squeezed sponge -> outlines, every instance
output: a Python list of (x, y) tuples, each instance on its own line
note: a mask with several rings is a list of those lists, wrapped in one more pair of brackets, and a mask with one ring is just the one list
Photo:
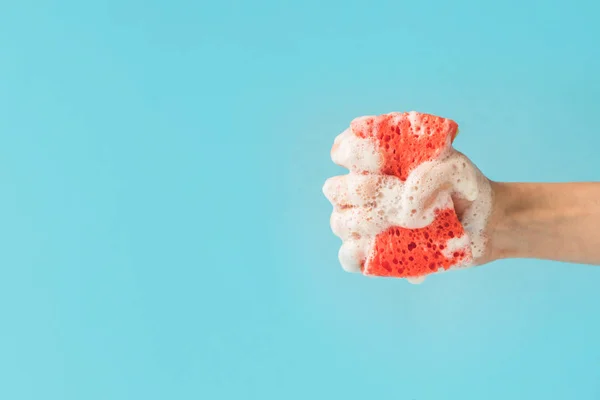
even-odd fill
[[(357, 118), (351, 122), (350, 127), (336, 138), (331, 154), (333, 161), (351, 170), (348, 175), (329, 179), (322, 190), (334, 206), (331, 222), (333, 231), (344, 241), (339, 254), (341, 265), (348, 271), (361, 271), (364, 275), (409, 278), (414, 282), (431, 273), (472, 265), (475, 257), (481, 255), (485, 240), (483, 232), (491, 206), (491, 193), (488, 181), (467, 158), (452, 148), (452, 143), (458, 132), (458, 125), (450, 119), (415, 112), (395, 113)], [(470, 205), (463, 215), (462, 225), (455, 211), (452, 199), (455, 196), (468, 200)]]

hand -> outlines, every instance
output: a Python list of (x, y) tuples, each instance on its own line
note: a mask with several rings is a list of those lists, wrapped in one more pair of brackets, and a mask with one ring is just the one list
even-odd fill
[(462, 154), (454, 150), (451, 144), (458, 131), (456, 123), (447, 119), (413, 112), (409, 113), (393, 113), (375, 117), (364, 117), (353, 120), (349, 128), (335, 139), (331, 154), (333, 161), (351, 170), (348, 175), (331, 178), (325, 183), (324, 193), (334, 206), (331, 221), (332, 231), (344, 241), (339, 252), (339, 259), (344, 269), (351, 272), (362, 272), (366, 275), (402, 277), (418, 283), (428, 274), (481, 264), (492, 260), (489, 230), (494, 219), (489, 219), (492, 209), (492, 186), (487, 178)]

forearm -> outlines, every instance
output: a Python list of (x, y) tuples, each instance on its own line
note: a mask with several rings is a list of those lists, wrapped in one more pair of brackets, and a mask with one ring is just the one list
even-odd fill
[(490, 236), (493, 259), (506, 258), (532, 258), (600, 265), (600, 183), (493, 183), (494, 197), (494, 212), (492, 216), (492, 227)]

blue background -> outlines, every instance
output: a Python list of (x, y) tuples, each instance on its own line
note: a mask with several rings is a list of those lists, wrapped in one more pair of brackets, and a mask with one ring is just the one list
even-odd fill
[(338, 240), (328, 226), (331, 208), (320, 191), (325, 178), (344, 172), (328, 159), (332, 140), (355, 116), (407, 110), (429, 112), (456, 119), (462, 130), (455, 146), (470, 156), (492, 179), (510, 181), (599, 180), (600, 92), (599, 2), (591, 1), (314, 1), (193, 1), (177, 0), (47, 1), (19, 0), (0, 4), (0, 398), (9, 400), (232, 399), (600, 399), (600, 268), (517, 259), (430, 278), (420, 287), (399, 280), (371, 279), (343, 272), (337, 261)]

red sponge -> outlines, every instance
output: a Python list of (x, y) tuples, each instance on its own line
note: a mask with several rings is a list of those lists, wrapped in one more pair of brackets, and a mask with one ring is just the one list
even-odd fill
[(372, 255), (368, 260), (367, 271), (362, 270), (369, 275), (380, 276), (407, 277), (419, 277), (435, 272), (440, 268), (447, 269), (461, 263), (470, 256), (470, 251), (464, 248), (448, 254), (448, 240), (462, 236), (464, 232), (463, 228), (455, 214), (454, 210), (448, 209), (437, 213), (436, 218), (432, 224), (426, 227), (417, 229), (410, 229), (399, 227), (392, 227), (376, 236), (374, 249)]
[[(363, 266), (363, 272), (369, 275), (403, 277), (419, 277), (444, 269), (463, 264), (465, 260), (471, 258), (471, 252), (468, 246), (449, 251), (447, 241), (464, 236), (465, 232), (454, 209), (437, 210), (435, 220), (427, 228), (409, 229), (397, 226), (391, 227), (376, 236), (374, 248)], [(375, 138), (382, 161), (380, 173), (384, 175), (393, 175), (404, 181), (415, 168), (424, 162), (437, 159), (450, 147), (458, 131), (457, 123), (449, 119), (427, 114), (411, 112), (412, 113), (392, 113), (378, 116), (358, 118), (351, 123), (352, 133), (361, 138)]]

